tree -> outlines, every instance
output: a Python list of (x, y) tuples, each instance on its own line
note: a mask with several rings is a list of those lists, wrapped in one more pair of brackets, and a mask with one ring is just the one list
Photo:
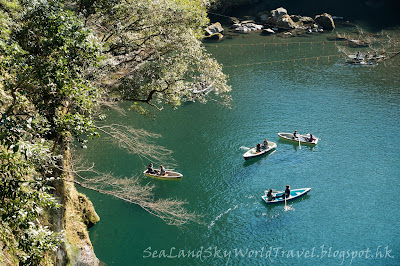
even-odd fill
[[(202, 29), (208, 22), (206, 15), (207, 1), (171, 0), (150, 1), (128, 0), (113, 0), (47, 1), (15, 1), (0, 1), (0, 108), (2, 114), (0, 120), (0, 224), (0, 246), (16, 256), (20, 263), (36, 265), (43, 259), (46, 252), (51, 251), (60, 243), (61, 235), (54, 233), (54, 228), (45, 227), (51, 223), (45, 219), (44, 212), (60, 207), (53, 195), (57, 183), (66, 181), (78, 184), (138, 205), (169, 223), (178, 225), (195, 220), (199, 216), (189, 212), (183, 207), (184, 201), (168, 199), (155, 201), (150, 187), (140, 187), (134, 179), (121, 180), (109, 175), (98, 173), (92, 180), (80, 175), (80, 171), (65, 165), (70, 161), (64, 150), (74, 138), (83, 144), (89, 139), (101, 133), (117, 138), (120, 146), (137, 153), (140, 145), (150, 137), (157, 136), (141, 130), (117, 126), (100, 126), (95, 122), (102, 118), (99, 111), (102, 104), (107, 103), (110, 99), (127, 100), (155, 107), (160, 110), (165, 103), (175, 106), (197, 94), (202, 101), (206, 101), (206, 94), (198, 93), (206, 90), (220, 94), (228, 104), (230, 87), (226, 85), (227, 78), (222, 72), (222, 67), (201, 47)], [(156, 150), (153, 154), (159, 158), (169, 155), (169, 151), (161, 147), (150, 146)], [(61, 179), (72, 174), (82, 178), (78, 181), (71, 178)], [(146, 157), (150, 154), (138, 154)]]
[[(227, 77), (222, 71), (222, 67), (205, 50), (200, 41), (204, 36), (203, 27), (208, 24), (207, 13), (208, 2), (201, 0), (191, 1), (187, 0), (173, 1), (166, 0), (150, 1), (129, 0), (127, 1), (119, 1), (103, 9), (99, 9), (92, 15), (87, 18), (87, 25), (93, 29), (102, 45), (105, 58), (101, 65), (103, 71), (100, 86), (114, 93), (117, 98), (150, 105), (160, 110), (164, 104), (180, 105), (181, 102), (192, 98), (196, 92), (208, 88), (217, 94), (221, 95), (225, 103), (229, 103), (229, 94), (230, 88), (227, 84)], [(201, 94), (198, 100), (205, 102), (205, 94)], [(85, 14), (94, 13), (87, 11)]]
[(44, 212), (59, 206), (56, 199), (52, 196), (54, 180), (59, 178), (60, 158), (56, 149), (60, 140), (66, 135), (71, 134), (78, 138), (94, 135), (94, 124), (92, 118), (96, 111), (97, 89), (91, 85), (86, 76), (86, 69), (94, 65), (98, 58), (97, 47), (87, 39), (89, 32), (72, 12), (63, 10), (62, 6), (54, 2), (29, 2), (27, 8), (21, 13), (16, 12), (14, 24), (9, 24), (10, 33), (2, 34), (2, 54), (0, 67), (2, 76), (0, 132), (0, 158), (1, 162), (0, 181), (0, 210), (1, 220), (0, 239), (5, 249), (16, 256), (20, 263), (28, 265), (37, 265), (43, 258), (44, 253), (55, 249), (60, 242), (59, 236), (47, 227), (48, 221), (43, 217)]

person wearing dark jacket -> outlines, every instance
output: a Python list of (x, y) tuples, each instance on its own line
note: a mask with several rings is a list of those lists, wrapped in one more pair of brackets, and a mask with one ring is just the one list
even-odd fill
[(153, 165), (154, 164), (150, 163), (147, 170), (147, 173), (152, 174), (156, 173), (155, 172), (153, 166)]
[(259, 142), (256, 147), (256, 152), (261, 152), (261, 145)]
[(285, 194), (284, 192), (284, 197), (287, 198), (290, 196), (290, 186), (288, 185), (286, 185)]

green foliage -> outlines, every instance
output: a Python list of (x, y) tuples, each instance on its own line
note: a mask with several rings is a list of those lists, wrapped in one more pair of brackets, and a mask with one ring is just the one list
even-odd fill
[[(21, 94), (34, 106), (39, 115), (47, 119), (51, 130), (50, 134), (53, 138), (65, 131), (71, 132), (75, 137), (84, 134), (94, 135), (94, 126), (91, 120), (97, 109), (98, 90), (88, 81), (86, 72), (88, 68), (95, 66), (98, 59), (98, 48), (94, 43), (89, 41), (89, 32), (83, 25), (70, 11), (66, 11), (57, 3), (47, 3), (34, 5), (22, 18), (23, 22), (18, 30), (12, 35), (21, 49), (19, 51), (15, 51), (8, 65), (15, 74), (12, 80), (5, 84), (4, 89), (14, 95)], [(78, 128), (77, 123), (71, 116), (80, 120)]]
[(0, 240), (7, 248), (23, 265), (38, 265), (45, 252), (55, 250), (60, 243), (60, 237), (46, 226), (46, 221), (41, 219), (43, 212), (59, 207), (54, 197), (51, 185), (60, 173), (60, 157), (54, 155), (54, 148), (64, 134), (71, 134), (83, 142), (83, 136), (96, 136), (93, 118), (98, 108), (99, 90), (93, 85), (88, 76), (89, 70), (96, 66), (99, 56), (97, 44), (90, 40), (90, 31), (84, 27), (82, 22), (70, 11), (66, 10), (55, 1), (25, 2), (26, 7), (15, 22), (16, 25), (7, 24), (12, 31), (3, 34), (0, 47), (2, 54), (0, 63), (1, 77), (0, 93), (1, 93), (0, 109), (2, 113), (0, 123)]
[(201, 43), (204, 27), (208, 24), (207, 9), (209, 2), (205, 0), (93, 0), (60, 1), (49, 0), (0, 0), (0, 127), (0, 244), (6, 247), (23, 265), (38, 265), (46, 252), (54, 250), (60, 242), (60, 237), (51, 230), (42, 219), (43, 211), (59, 207), (52, 195), (52, 183), (60, 176), (62, 155), (57, 155), (60, 138), (71, 135), (84, 145), (87, 138), (97, 136), (95, 118), (103, 118), (99, 113), (100, 100), (115, 99), (130, 100), (134, 103), (131, 108), (145, 114), (142, 103), (157, 107), (167, 104), (177, 106), (196, 95), (200, 101), (206, 101), (205, 94), (196, 94), (196, 91), (209, 87), (216, 94), (221, 94), (228, 103), (230, 87), (226, 84), (227, 76), (223, 74), (221, 66), (205, 50)]
[[(88, 19), (88, 25), (93, 28), (101, 40), (106, 58), (102, 63), (103, 68), (108, 74), (104, 76), (103, 82), (109, 84), (113, 92), (123, 99), (157, 105), (170, 104), (177, 106), (183, 101), (192, 98), (196, 89), (203, 89), (203, 85), (208, 86), (212, 84), (212, 89), (215, 93), (226, 96), (230, 89), (227, 85), (227, 76), (223, 74), (221, 66), (207, 53), (201, 43), (203, 36), (203, 28), (208, 24), (207, 11), (208, 2), (200, 0), (192, 1), (185, 0), (175, 1), (149, 1), (130, 0), (121, 2), (106, 9), (100, 10)], [(205, 100), (204, 95), (198, 95), (200, 100)], [(229, 97), (225, 97), (226, 102), (229, 102)]]
[[(37, 220), (43, 211), (58, 207), (56, 199), (51, 196), (51, 190), (50, 183), (55, 179), (52, 170), (55, 164), (53, 157), (49, 156), (49, 149), (45, 146), (45, 142), (34, 141), (34, 142), (23, 140), (26, 138), (32, 138), (27, 122), (24, 127), (20, 127), (14, 122), (10, 122), (11, 119), (3, 115), (0, 124), (1, 134), (0, 141), (2, 145), (0, 148), (0, 241), (4, 242), (10, 251), (25, 265), (36, 265), (42, 260), (44, 252), (55, 249), (60, 243), (60, 239), (58, 235), (44, 225), (44, 223)], [(10, 140), (7, 135), (7, 132), (14, 136), (14, 144), (10, 145), (6, 145)], [(5, 121), (9, 120), (7, 125), (3, 127)]]

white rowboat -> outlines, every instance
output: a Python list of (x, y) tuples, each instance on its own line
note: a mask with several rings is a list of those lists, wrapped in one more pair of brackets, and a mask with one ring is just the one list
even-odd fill
[(162, 175), (158, 174), (158, 171), (152, 174), (147, 172), (149, 171), (147, 170), (146, 170), (142, 173), (146, 176), (163, 180), (181, 180), (181, 179), (183, 175), (177, 172), (170, 171), (166, 171), (166, 174)]
[(299, 140), (302, 145), (315, 145), (317, 144), (319, 139), (317, 137), (313, 136), (313, 141), (310, 141), (310, 134), (305, 134), (303, 135), (297, 134), (298, 137), (296, 139), (293, 134), (294, 133), (282, 133), (284, 132), (278, 133), (278, 135), (281, 139), (299, 144)]
[(276, 149), (277, 145), (276, 143), (269, 141), (268, 142), (268, 147), (265, 149), (262, 148), (260, 152), (258, 152), (256, 151), (256, 147), (252, 148), (246, 152), (243, 156), (245, 160), (256, 157), (260, 156), (269, 152), (275, 149)]

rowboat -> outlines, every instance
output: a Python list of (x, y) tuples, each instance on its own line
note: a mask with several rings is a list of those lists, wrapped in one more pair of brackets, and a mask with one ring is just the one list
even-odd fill
[(261, 151), (259, 152), (256, 151), (256, 147), (249, 149), (243, 156), (245, 160), (256, 157), (260, 156), (269, 152), (273, 150), (277, 147), (277, 144), (273, 142), (269, 141), (268, 140), (268, 144), (267, 148), (261, 148)]
[(375, 65), (384, 60), (385, 60), (385, 56), (383, 55), (376, 55), (370, 56), (364, 57), (366, 56), (349, 55), (347, 60), (346, 63), (346, 64), (359, 65)]
[(174, 172), (169, 170), (168, 169), (164, 175), (161, 175), (157, 172), (153, 173), (148, 173), (148, 170), (146, 170), (142, 173), (146, 176), (163, 180), (181, 180), (181, 179), (183, 175), (177, 172)]
[(293, 133), (286, 133), (280, 132), (282, 133), (278, 133), (278, 135), (280, 138), (281, 139), (292, 142), (297, 143), (300, 141), (301, 144), (306, 145), (315, 145), (317, 144), (319, 139), (314, 136), (313, 135), (314, 140), (313, 141), (309, 141), (310, 137), (310, 134), (303, 134), (305, 135), (296, 134), (300, 137), (294, 138), (294, 137)]
[[(285, 195), (283, 191), (277, 191), (274, 193), (275, 199), (274, 199), (270, 201), (268, 200), (267, 193), (269, 191), (265, 191), (265, 195), (261, 196), (262, 200), (264, 200), (266, 204), (273, 204), (285, 202), (285, 199), (281, 196)], [(286, 201), (292, 201), (301, 197), (307, 194), (311, 189), (312, 188), (302, 188), (298, 189), (294, 189), (290, 191), (290, 195), (287, 199), (286, 197)]]

